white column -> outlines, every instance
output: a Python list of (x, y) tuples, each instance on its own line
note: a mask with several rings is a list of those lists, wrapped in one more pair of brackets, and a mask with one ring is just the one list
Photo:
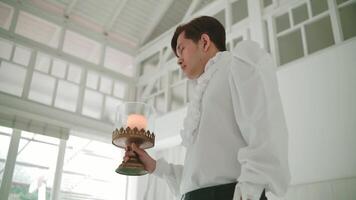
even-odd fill
[(12, 180), (15, 166), (17, 156), (18, 148), (21, 136), (21, 131), (16, 129), (13, 129), (12, 135), (10, 143), (6, 161), (3, 178), (1, 185), (0, 192), (0, 199), (8, 199), (9, 194), (11, 187)]
[(63, 169), (64, 162), (64, 158), (66, 146), (66, 140), (62, 139), (60, 141), (56, 167), (55, 174), (54, 178), (52, 191), (51, 196), (51, 200), (57, 200), (61, 198), (59, 198), (61, 182)]
[(264, 47), (265, 45), (264, 39), (264, 35), (262, 19), (262, 8), (261, 1), (259, 0), (249, 0), (247, 1), (248, 5), (248, 9), (250, 26), (251, 39), (259, 43), (261, 47)]

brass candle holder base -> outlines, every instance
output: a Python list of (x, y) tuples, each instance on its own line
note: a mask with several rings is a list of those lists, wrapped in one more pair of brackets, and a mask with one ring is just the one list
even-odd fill
[[(150, 133), (150, 131), (146, 131), (143, 129), (139, 130), (136, 128), (132, 129), (128, 127), (126, 129), (122, 128), (114, 130), (112, 136), (112, 143), (116, 146), (124, 149), (126, 148), (130, 149), (133, 142), (139, 147), (143, 149), (147, 149), (154, 146), (155, 137), (154, 133)], [(138, 155), (132, 155), (134, 156), (129, 156), (129, 160), (126, 162), (123, 161), (115, 171), (120, 174), (132, 176), (137, 176), (144, 175), (148, 173), (144, 168), (144, 166), (137, 156)]]

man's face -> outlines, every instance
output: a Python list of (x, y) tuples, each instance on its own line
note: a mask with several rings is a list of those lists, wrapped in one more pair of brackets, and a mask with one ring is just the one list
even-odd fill
[(185, 74), (189, 79), (195, 79), (199, 77), (203, 72), (204, 71), (203, 52), (200, 42), (200, 39), (196, 44), (193, 40), (185, 38), (185, 32), (183, 32), (178, 36), (177, 40), (177, 44), (176, 51), (178, 58), (178, 63)]

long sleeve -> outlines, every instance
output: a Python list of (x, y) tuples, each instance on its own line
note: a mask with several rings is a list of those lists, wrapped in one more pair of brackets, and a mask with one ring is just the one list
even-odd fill
[(179, 165), (169, 164), (165, 159), (161, 158), (156, 161), (156, 168), (153, 174), (165, 180), (167, 183), (171, 191), (175, 196), (179, 196), (181, 194), (180, 191), (180, 185), (182, 174), (183, 169), (183, 165)]
[[(290, 179), (288, 160), (288, 134), (278, 88), (275, 70), (271, 66), (274, 63), (268, 54), (256, 64), (249, 62), (244, 62), (239, 59), (235, 60), (230, 69), (229, 83), (233, 102), (233, 108), (236, 120), (246, 144), (246, 146), (241, 148), (237, 154), (237, 158), (241, 166), (241, 171), (235, 191), (234, 200), (244, 199), (259, 199), (263, 189), (271, 192), (278, 196), (284, 195), (287, 189)], [(270, 66), (264, 67), (258, 65), (263, 63)]]

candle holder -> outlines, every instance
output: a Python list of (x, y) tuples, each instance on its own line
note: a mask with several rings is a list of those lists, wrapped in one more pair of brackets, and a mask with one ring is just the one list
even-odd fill
[[(136, 102), (129, 102), (127, 103), (121, 104), (118, 108), (116, 115), (116, 127), (112, 134), (112, 144), (118, 147), (122, 148), (127, 149), (131, 152), (131, 144), (135, 143), (139, 147), (143, 149), (153, 148), (155, 141), (155, 137), (154, 133), (149, 130), (153, 130), (153, 108), (144, 103)], [(148, 173), (144, 168), (144, 166), (135, 153), (133, 155), (129, 155), (129, 159), (125, 162), (123, 161), (115, 171), (120, 174), (132, 176), (137, 176), (144, 175)]]

